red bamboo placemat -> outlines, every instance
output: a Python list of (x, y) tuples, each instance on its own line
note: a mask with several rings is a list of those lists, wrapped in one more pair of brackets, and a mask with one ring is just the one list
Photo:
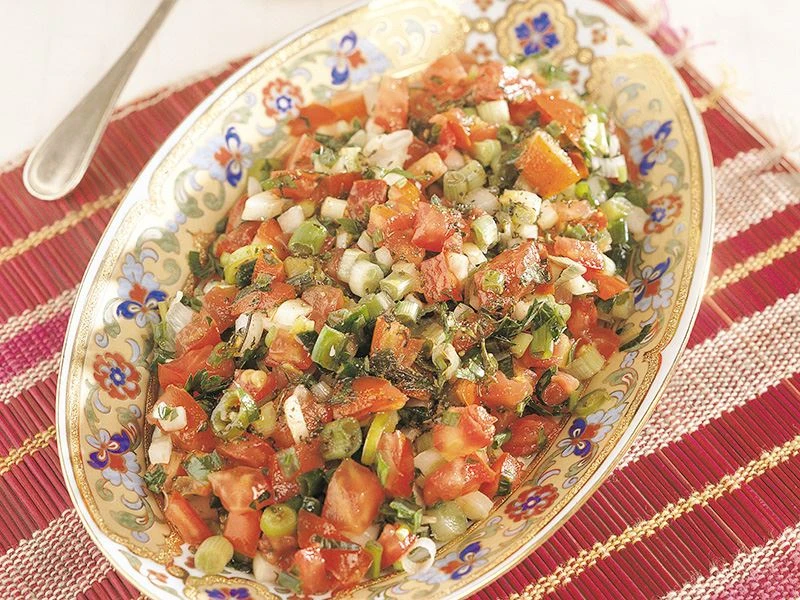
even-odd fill
[[(763, 136), (722, 98), (704, 114), (716, 166), (717, 222), (711, 278), (688, 348), (656, 412), (617, 470), (566, 525), (519, 566), (477, 594), (477, 598), (504, 598), (516, 592), (524, 597), (591, 598), (788, 598), (800, 593), (800, 280), (800, 198), (795, 169), (764, 141)], [(126, 188), (160, 144), (189, 111), (239, 65), (233, 63), (216, 74), (156, 93), (118, 111), (82, 184), (66, 200), (46, 204), (33, 201), (23, 189), (19, 166), (0, 175), (0, 407), (0, 598), (136, 598), (140, 595), (115, 573), (83, 529), (62, 482), (54, 437), (54, 396), (62, 341), (76, 288), (95, 245)], [(690, 66), (679, 69), (695, 97), (708, 96), (710, 87)], [(680, 53), (680, 40), (662, 26), (652, 36), (669, 55)], [(642, 22), (622, 0), (608, 0), (613, 7), (635, 21)]]

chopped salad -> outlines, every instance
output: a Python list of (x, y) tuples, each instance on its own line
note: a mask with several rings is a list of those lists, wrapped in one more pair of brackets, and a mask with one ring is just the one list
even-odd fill
[(558, 69), (535, 58), (510, 66), (450, 53), (409, 79), (384, 78), (362, 91), (335, 94), (328, 104), (308, 104), (288, 125), (290, 141), (276, 155), (260, 159), (250, 168), (247, 189), (214, 233), (201, 237), (188, 259), (193, 276), (181, 294), (160, 306), (162, 318), (155, 328), (153, 362), (161, 391), (147, 417), (153, 428), (145, 483), (164, 498), (164, 516), (185, 542), (196, 547), (195, 567), (212, 575), (229, 565), (252, 571), (256, 579), (307, 595), (339, 590), (392, 571), (415, 573), (432, 565), (437, 546), (460, 535), (518, 485), (530, 460), (545, 449), (565, 414), (587, 415), (607, 399), (607, 392), (586, 387), (613, 354), (647, 334), (626, 321), (633, 311), (633, 297), (625, 278), (627, 263), (647, 219), (644, 193), (629, 181), (623, 136), (603, 108), (576, 94)]

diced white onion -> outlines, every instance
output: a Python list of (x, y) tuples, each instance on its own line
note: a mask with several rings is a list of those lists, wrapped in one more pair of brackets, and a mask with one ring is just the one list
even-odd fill
[(283, 210), (286, 200), (277, 196), (270, 190), (265, 190), (248, 198), (245, 202), (241, 217), (245, 221), (261, 221), (270, 219), (278, 216)]
[(340, 230), (336, 236), (336, 243), (335, 241), (336, 248), (343, 249), (347, 248), (351, 245), (353, 236), (348, 231)]
[(247, 180), (247, 196), (250, 197), (255, 195), (263, 191), (260, 182), (254, 177), (250, 176)]
[(360, 235), (357, 241), (357, 246), (366, 253), (371, 253), (374, 249), (374, 244), (372, 239), (370, 235), (364, 230)]
[(493, 507), (493, 501), (487, 496), (479, 491), (474, 491), (455, 499), (456, 503), (460, 506), (467, 518), (474, 520), (481, 520), (487, 517)]
[(284, 401), (283, 408), (287, 425), (290, 430), (293, 439), (295, 443), (299, 443), (309, 437), (309, 430), (302, 412), (300, 401), (301, 398), (305, 398), (310, 392), (303, 386), (297, 385), (291, 395)]
[[(170, 407), (164, 402), (159, 402), (153, 407), (152, 415), (157, 421), (160, 428), (167, 432), (179, 431), (185, 428), (187, 424), (187, 416), (185, 408), (181, 407)], [(168, 414), (170, 418), (159, 418), (163, 414)]]
[(333, 388), (327, 383), (321, 379), (313, 384), (311, 388), (311, 393), (320, 401), (324, 402), (331, 396), (333, 392)]
[(359, 249), (353, 248), (349, 248), (344, 251), (337, 270), (337, 277), (343, 282), (349, 282), (349, 281), (353, 267), (357, 260), (362, 257), (366, 257), (366, 253)]
[[(436, 544), (431, 538), (425, 537), (419, 537), (406, 553), (401, 557), (400, 562), (401, 566), (406, 573), (415, 574), (429, 569), (434, 564), (436, 553)], [(410, 557), (413, 553), (416, 557), (418, 549), (426, 552), (426, 557), (422, 560), (415, 560)]]
[(330, 173), (337, 173), (356, 172), (361, 170), (362, 164), (361, 148), (356, 146), (348, 146), (340, 149), (338, 157), (336, 161), (330, 168)]
[(595, 285), (587, 281), (581, 276), (577, 276), (564, 283), (564, 287), (573, 295), (583, 295), (593, 293), (597, 291)]
[(195, 314), (193, 310), (181, 302), (183, 295), (182, 291), (178, 291), (170, 304), (166, 314), (166, 324), (173, 336), (177, 335), (192, 319)]
[(376, 261), (381, 267), (384, 271), (384, 272), (388, 272), (391, 268), (394, 260), (390, 251), (387, 247), (384, 246), (375, 250), (374, 252)]
[(263, 315), (259, 313), (247, 314), (245, 313), (236, 318), (235, 325), (235, 331), (245, 331), (244, 339), (237, 353), (241, 356), (245, 352), (255, 347), (260, 341), (266, 327), (266, 323)]
[(433, 448), (421, 452), (414, 457), (414, 466), (425, 476), (430, 474), (445, 462), (444, 456), (437, 450)]
[(388, 184), (387, 185), (392, 186), (403, 183), (402, 184), (397, 187), (403, 187), (407, 181), (406, 177), (399, 173), (393, 172), (385, 174), (381, 179)]
[(524, 239), (536, 239), (538, 236), (538, 229), (537, 225), (533, 224), (518, 225), (517, 232), (520, 237)]
[(510, 112), (508, 104), (505, 99), (501, 99), (478, 104), (476, 108), (479, 116), (482, 120), (490, 124), (500, 125), (510, 122)]
[(468, 257), (463, 254), (450, 252), (446, 253), (446, 257), (449, 269), (459, 282), (466, 280), (469, 274), (470, 265)]
[(467, 193), (463, 201), (474, 208), (480, 209), (489, 214), (493, 214), (500, 208), (500, 204), (496, 195), (486, 188), (477, 188)]
[(299, 318), (306, 317), (311, 313), (313, 307), (300, 298), (286, 301), (279, 305), (272, 317), (273, 322), (279, 327), (286, 328), (291, 328)]
[(637, 239), (641, 239), (644, 234), (644, 228), (649, 216), (644, 210), (637, 206), (631, 205), (628, 215), (626, 217), (626, 222), (630, 233)]
[(352, 541), (364, 547), (368, 542), (377, 540), (380, 529), (376, 523), (367, 528), (364, 532), (357, 534), (344, 533)]
[(253, 574), (254, 578), (260, 583), (265, 584), (270, 584), (275, 582), (280, 571), (280, 569), (268, 561), (263, 553), (257, 552), (252, 562)]
[(603, 271), (605, 274), (612, 275), (616, 274), (616, 265), (613, 260), (613, 259), (604, 254), (602, 255), (604, 262)]
[(325, 219), (334, 220), (344, 217), (347, 206), (347, 202), (348, 201), (329, 196), (322, 201), (320, 208), (320, 216)]
[(518, 321), (522, 321), (527, 315), (533, 303), (533, 299), (522, 299), (515, 303), (513, 313), (513, 318)]
[(441, 373), (443, 380), (448, 380), (455, 374), (461, 363), (460, 357), (452, 344), (447, 344), (439, 344), (435, 346), (432, 351), (432, 359), (435, 364), (444, 361), (449, 365)]
[(486, 257), (482, 251), (474, 244), (470, 242), (462, 244), (462, 253), (467, 256), (471, 268), (474, 268), (487, 261)]
[(458, 151), (454, 149), (451, 149), (444, 158), (444, 162), (448, 169), (449, 170), (457, 170), (463, 167), (466, 163), (466, 162), (462, 154)]
[(407, 150), (413, 140), (414, 136), (410, 130), (405, 129), (386, 134), (381, 134), (368, 141), (364, 148), (364, 153), (370, 165), (380, 167), (386, 169), (402, 168), (407, 158)]
[(459, 303), (453, 310), (453, 316), (456, 321), (460, 321), (463, 316), (470, 314), (474, 314), (476, 312), (468, 305), (463, 303)]
[(148, 448), (148, 457), (151, 464), (169, 464), (173, 446), (171, 436), (162, 432), (159, 428), (155, 428), (150, 446)]
[(537, 223), (542, 230), (547, 230), (555, 226), (558, 220), (558, 214), (552, 204), (549, 200), (544, 200), (542, 203), (539, 216)]
[(305, 221), (305, 216), (302, 207), (299, 205), (294, 205), (277, 217), (277, 221), (284, 233), (292, 233)]
[(359, 129), (356, 133), (352, 135), (348, 141), (348, 145), (352, 146), (356, 146), (360, 148), (363, 148), (367, 141), (367, 134), (365, 130)]

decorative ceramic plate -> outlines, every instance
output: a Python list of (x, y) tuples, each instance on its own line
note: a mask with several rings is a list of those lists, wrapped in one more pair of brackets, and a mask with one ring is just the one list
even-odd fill
[(685, 85), (650, 40), (611, 10), (591, 0), (463, 1), (410, 0), (361, 2), (305, 30), (250, 61), (191, 113), (150, 161), (114, 215), (86, 271), (70, 321), (59, 379), (57, 417), (60, 457), (70, 494), (89, 533), (118, 571), (149, 596), (160, 598), (262, 598), (291, 595), (288, 590), (260, 585), (248, 575), (228, 568), (221, 576), (203, 577), (164, 519), (156, 499), (145, 487), (144, 420), (151, 385), (146, 359), (151, 348), (150, 323), (158, 318), (157, 303), (180, 290), (188, 274), (187, 252), (193, 248), (194, 234), (211, 231), (246, 186), (244, 173), (255, 156), (272, 152), (287, 136), (285, 124), (305, 102), (322, 101), (341, 89), (356, 89), (383, 73), (402, 74), (447, 52), (463, 49), (482, 59), (543, 52), (566, 69), (576, 86), (607, 106), (628, 137), (637, 177), (646, 184), (650, 204), (645, 240), (632, 262), (631, 284), (635, 300), (634, 322), (649, 326), (649, 333), (637, 346), (619, 352), (589, 386), (608, 389), (612, 401), (587, 417), (565, 419), (552, 445), (533, 464), (522, 486), (458, 539), (441, 548), (433, 568), (413, 576), (386, 576), (359, 586), (348, 595), (429, 598), (466, 596), (506, 572), (551, 535), (603, 481), (648, 417), (686, 341), (701, 300), (710, 254), (712, 226), (712, 165), (704, 130)]

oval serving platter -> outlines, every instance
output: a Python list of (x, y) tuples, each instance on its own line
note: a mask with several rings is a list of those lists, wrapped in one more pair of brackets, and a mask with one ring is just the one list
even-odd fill
[(384, 73), (403, 75), (452, 50), (466, 50), (480, 59), (542, 53), (561, 65), (577, 87), (607, 106), (630, 141), (631, 173), (646, 185), (650, 207), (645, 240), (633, 261), (629, 280), (636, 300), (633, 321), (646, 327), (647, 335), (617, 353), (588, 386), (609, 390), (611, 401), (586, 417), (564, 419), (548, 448), (535, 459), (520, 489), (498, 504), (490, 516), (441, 549), (433, 568), (413, 576), (395, 575), (367, 582), (343, 595), (365, 597), (463, 597), (496, 579), (540, 545), (581, 505), (611, 471), (653, 409), (687, 339), (701, 300), (710, 258), (713, 211), (712, 163), (705, 132), (685, 85), (651, 41), (623, 18), (594, 0), (554, 0), (380, 1), (351, 5), (251, 60), (194, 110), (149, 162), (115, 213), (90, 262), (79, 291), (67, 332), (58, 385), (57, 418), (59, 453), (69, 492), (87, 531), (119, 572), (150, 597), (161, 598), (269, 598), (292, 595), (289, 590), (257, 584), (250, 575), (228, 568), (219, 576), (201, 576), (187, 550), (165, 522), (156, 498), (145, 487), (145, 421), (150, 383), (147, 357), (152, 345), (150, 324), (158, 319), (157, 303), (181, 289), (189, 272), (186, 257), (198, 233), (211, 232), (246, 186), (246, 170), (254, 158), (275, 151), (287, 136), (285, 124), (305, 102), (322, 101), (341, 89), (357, 89)]

